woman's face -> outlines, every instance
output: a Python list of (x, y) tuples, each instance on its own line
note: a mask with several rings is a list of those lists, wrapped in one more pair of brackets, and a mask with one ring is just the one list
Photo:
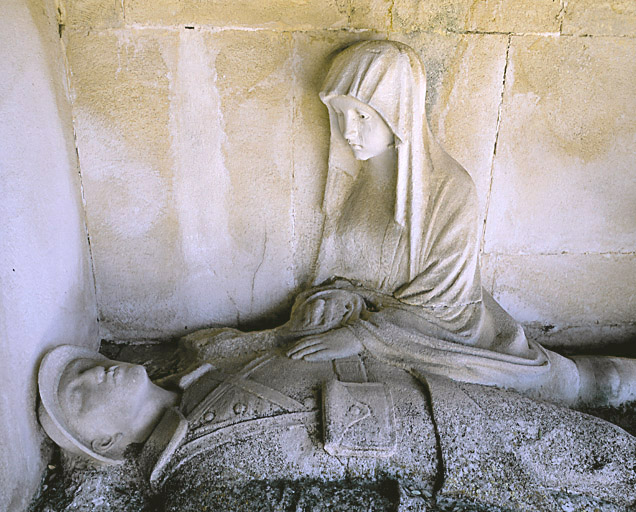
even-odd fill
[(373, 108), (351, 96), (336, 96), (330, 100), (330, 104), (337, 118), (340, 131), (352, 150), (356, 159), (364, 161), (381, 154), (394, 145), (394, 134), (381, 116)]

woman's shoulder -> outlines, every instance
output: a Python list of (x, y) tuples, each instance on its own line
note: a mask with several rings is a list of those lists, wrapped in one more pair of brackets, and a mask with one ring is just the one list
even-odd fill
[(469, 201), (477, 201), (477, 192), (475, 184), (472, 178), (462, 165), (452, 157), (439, 145), (438, 150), (432, 152), (433, 162), (433, 174), (438, 187), (445, 195), (450, 193)]

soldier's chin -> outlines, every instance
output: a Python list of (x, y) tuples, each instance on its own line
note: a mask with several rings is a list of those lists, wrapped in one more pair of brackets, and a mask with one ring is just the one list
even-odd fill
[(120, 371), (123, 374), (119, 380), (123, 383), (142, 383), (150, 380), (149, 379), (145, 367), (141, 365), (130, 365), (128, 366), (123, 366)]

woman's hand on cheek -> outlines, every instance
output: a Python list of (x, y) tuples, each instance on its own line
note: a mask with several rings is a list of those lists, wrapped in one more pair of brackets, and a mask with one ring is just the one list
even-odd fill
[(286, 354), (290, 359), (302, 359), (306, 361), (324, 361), (344, 358), (359, 354), (364, 348), (362, 344), (350, 329), (346, 328), (340, 328), (322, 334), (305, 337), (291, 347)]

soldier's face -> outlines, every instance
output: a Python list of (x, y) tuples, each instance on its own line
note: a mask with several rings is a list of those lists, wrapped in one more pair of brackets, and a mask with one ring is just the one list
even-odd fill
[(87, 439), (103, 438), (119, 432), (126, 432), (135, 422), (135, 418), (142, 409), (151, 385), (152, 385), (143, 366), (109, 360), (105, 361), (86, 363), (87, 360), (78, 360), (68, 368), (62, 378), (64, 385), (60, 392), (60, 402), (72, 427)]

